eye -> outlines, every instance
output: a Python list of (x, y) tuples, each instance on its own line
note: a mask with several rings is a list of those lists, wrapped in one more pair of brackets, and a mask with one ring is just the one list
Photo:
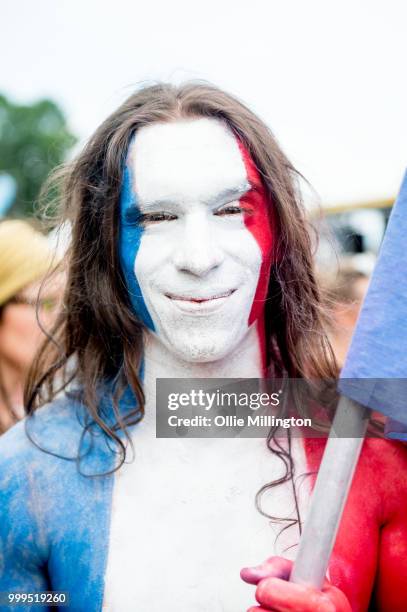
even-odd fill
[(52, 311), (56, 308), (57, 304), (57, 300), (55, 298), (51, 297), (45, 297), (40, 300), (39, 304), (42, 309), (47, 312), (51, 312)]
[(217, 210), (214, 214), (217, 216), (231, 216), (240, 215), (244, 213), (251, 213), (251, 210), (248, 209), (237, 205), (228, 204), (221, 208)]
[(241, 215), (244, 209), (239, 207), (241, 206), (233, 206), (229, 203), (228, 205), (221, 208), (214, 213), (217, 217), (224, 217), (227, 215)]
[(131, 208), (126, 211), (125, 216), (125, 221), (129, 224), (134, 225), (138, 225), (143, 227), (165, 221), (170, 221), (176, 219), (176, 215), (167, 212), (141, 213), (137, 208)]
[(155, 213), (143, 213), (139, 215), (138, 222), (139, 224), (144, 226), (163, 222), (164, 221), (171, 221), (177, 219), (177, 216), (173, 214), (165, 212), (157, 212)]

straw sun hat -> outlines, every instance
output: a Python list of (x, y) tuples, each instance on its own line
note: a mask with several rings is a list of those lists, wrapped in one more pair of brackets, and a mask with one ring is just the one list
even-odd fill
[(6, 220), (0, 222), (0, 305), (5, 303), (27, 285), (39, 279), (58, 263), (53, 256), (53, 252), (50, 247), (46, 238), (27, 223), (19, 220)]

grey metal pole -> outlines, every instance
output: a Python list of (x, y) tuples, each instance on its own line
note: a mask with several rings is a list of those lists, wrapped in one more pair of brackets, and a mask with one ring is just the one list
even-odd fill
[[(369, 421), (370, 410), (361, 406), (348, 398), (341, 396), (332, 425), (312, 496), (297, 555), (289, 581), (301, 584), (306, 584), (320, 589), (323, 583), (344, 507), (357, 463)], [(343, 435), (353, 437), (339, 437)]]

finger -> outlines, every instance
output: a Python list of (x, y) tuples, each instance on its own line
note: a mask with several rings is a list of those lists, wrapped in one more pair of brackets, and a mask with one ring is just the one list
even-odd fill
[(246, 582), (250, 584), (258, 584), (262, 580), (268, 577), (276, 577), (288, 581), (292, 567), (292, 561), (281, 557), (274, 556), (268, 559), (258, 566), (243, 568), (240, 573), (241, 578)]
[(344, 593), (341, 590), (329, 583), (325, 583), (322, 590), (330, 599), (333, 603), (335, 607), (333, 608), (338, 612), (352, 612), (352, 609), (348, 600)]
[(339, 612), (335, 605), (332, 601), (329, 593), (304, 585), (291, 583), (274, 577), (261, 580), (257, 587), (255, 595), (258, 602), (264, 607), (283, 612), (316, 612)]

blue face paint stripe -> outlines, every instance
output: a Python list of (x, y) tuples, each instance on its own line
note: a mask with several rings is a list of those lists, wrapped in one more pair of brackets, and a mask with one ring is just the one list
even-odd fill
[[(124, 170), (120, 198), (120, 218), (119, 241), (119, 255), (121, 267), (124, 275), (131, 303), (135, 313), (144, 324), (150, 329), (154, 331), (155, 327), (146, 305), (141, 289), (134, 271), (134, 265), (140, 246), (144, 229), (129, 211), (136, 209), (140, 214), (140, 211), (137, 206), (136, 197), (134, 193), (132, 182), (131, 170), (126, 162)], [(130, 148), (134, 141), (134, 137), (130, 144)]]

